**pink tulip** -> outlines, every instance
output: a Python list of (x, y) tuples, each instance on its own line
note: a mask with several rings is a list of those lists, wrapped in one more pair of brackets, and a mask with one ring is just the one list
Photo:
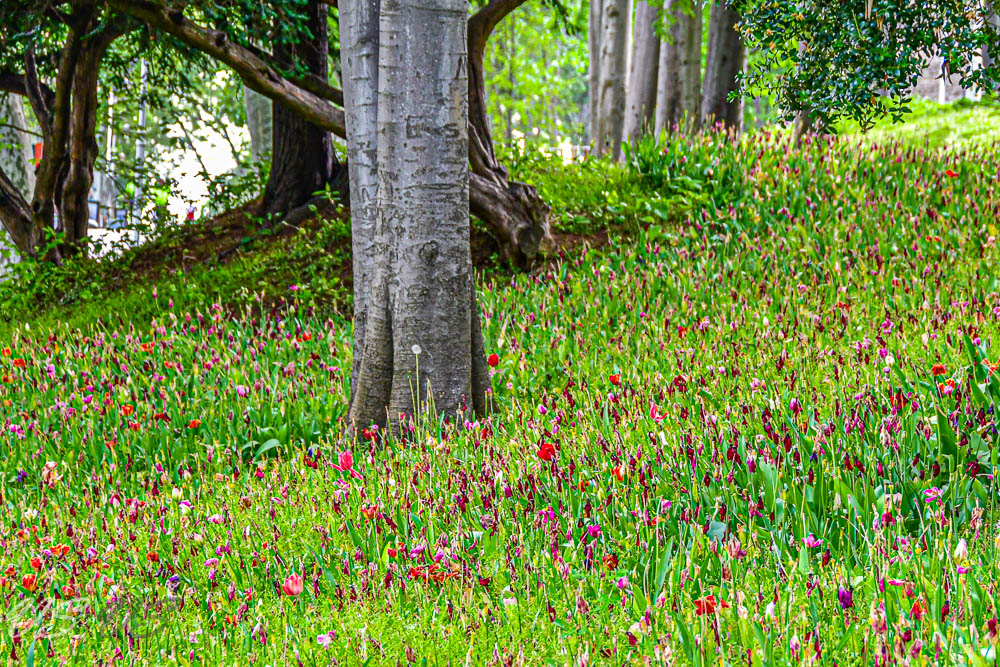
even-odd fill
[(353, 477), (359, 479), (363, 478), (361, 474), (353, 468), (354, 459), (352, 454), (350, 451), (344, 450), (339, 453), (338, 458), (339, 465), (334, 465), (333, 468), (340, 471), (348, 473)]
[(282, 586), (282, 590), (286, 595), (293, 596), (299, 596), (303, 591), (303, 580), (300, 575), (293, 573), (288, 576)]

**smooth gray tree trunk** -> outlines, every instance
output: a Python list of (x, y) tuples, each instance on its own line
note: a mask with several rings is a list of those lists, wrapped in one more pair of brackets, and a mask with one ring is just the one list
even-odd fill
[(669, 38), (661, 43), (657, 90), (655, 129), (657, 134), (683, 124), (691, 129), (695, 129), (699, 126), (701, 99), (702, 8), (701, 2), (680, 3), (675, 0), (669, 0), (665, 7), (665, 17), (670, 21)]
[(598, 132), (596, 138), (595, 149), (598, 155), (610, 155), (617, 159), (621, 158), (621, 142), (624, 126), (626, 76), (628, 55), (628, 40), (631, 19), (630, 0), (604, 0), (604, 9), (602, 17), (602, 30), (600, 67)]
[(657, 6), (648, 4), (645, 0), (639, 0), (635, 12), (630, 70), (626, 95), (626, 105), (623, 140), (630, 143), (635, 142), (643, 133), (652, 129), (656, 99), (660, 42), (655, 31), (658, 15)]
[(589, 117), (588, 128), (588, 134), (590, 141), (596, 144), (596, 139), (598, 135), (601, 64), (601, 51), (603, 0), (591, 0), (589, 7), (588, 45), (589, 62), (588, 69), (588, 111)]
[[(339, 11), (341, 38), (341, 62), (345, 100), (345, 116), (348, 138), (348, 156), (352, 233), (353, 278), (356, 285), (371, 287), (379, 254), (375, 242), (375, 225), (377, 213), (377, 140), (379, 29), (380, 0), (341, 0)], [(363, 351), (369, 295), (368, 289), (355, 290), (354, 307), (354, 360), (352, 370), (352, 387), (356, 386)]]
[[(467, 0), (380, 0), (377, 119), (377, 180), (375, 245), (378, 259), (369, 293), (362, 353), (349, 419), (359, 430), (373, 423), (396, 424), (399, 417), (433, 409), (436, 413), (455, 418), (459, 413), (480, 412), (485, 394), (482, 342), (478, 326), (469, 238), (468, 57), (466, 34)], [(355, 294), (367, 287), (355, 283)]]
[(745, 59), (745, 49), (736, 28), (739, 17), (738, 13), (727, 6), (726, 0), (716, 0), (711, 9), (705, 78), (701, 109), (703, 124), (720, 123), (739, 132), (743, 126), (743, 97), (730, 100), (730, 94), (738, 89), (737, 74), (743, 70)]
[[(995, 34), (1000, 31), (1000, 15), (994, 12), (988, 16), (984, 29), (988, 30)], [(994, 65), (997, 59), (994, 54), (990, 53), (989, 49), (985, 46), (983, 46), (981, 55), (983, 67), (990, 67)]]
[(20, 96), (12, 94), (0, 94), (0, 167), (8, 176), (14, 185), (26, 198), (30, 198), (34, 189), (35, 177), (33, 165), (32, 135), (22, 131), (28, 129), (22, 101)]
[[(12, 94), (0, 94), (0, 170), (7, 175), (12, 186), (26, 199), (30, 199), (34, 190), (35, 178), (33, 165), (32, 136), (20, 129), (27, 129), (27, 122), (20, 96)], [(16, 248), (5, 229), (0, 229), (0, 266), (16, 260), (17, 254)]]
[(252, 160), (256, 162), (272, 153), (272, 103), (270, 99), (244, 85), (243, 90), (247, 121), (250, 138)]

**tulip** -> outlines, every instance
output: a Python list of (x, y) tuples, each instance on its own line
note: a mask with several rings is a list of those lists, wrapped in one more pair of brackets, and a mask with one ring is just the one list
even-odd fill
[(282, 587), (283, 594), (290, 596), (299, 596), (303, 591), (303, 578), (299, 575), (292, 572), (286, 579)]

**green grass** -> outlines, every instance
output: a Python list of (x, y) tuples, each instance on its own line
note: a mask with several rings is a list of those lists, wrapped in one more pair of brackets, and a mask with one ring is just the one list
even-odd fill
[[(289, 289), (286, 307), (272, 316), (209, 303), (190, 310), (155, 299), (145, 323), (47, 327), (35, 321), (11, 328), (0, 356), (0, 401), (5, 465), (1, 474), (0, 652), (16, 664), (126, 662), (158, 664), (602, 664), (819, 664), (874, 664), (883, 650), (929, 664), (992, 662), (998, 573), (996, 400), (1000, 400), (1000, 278), (997, 271), (998, 161), (993, 147), (934, 154), (898, 143), (859, 153), (854, 143), (821, 140), (797, 152), (780, 133), (738, 139), (714, 135), (637, 146), (625, 169), (588, 162), (561, 172), (549, 164), (546, 188), (559, 216), (576, 216), (572, 202), (597, 206), (596, 224), (630, 226), (633, 234), (530, 274), (495, 275), (479, 286), (487, 351), (500, 356), (491, 377), (495, 410), (477, 423), (415, 423), (412, 434), (382, 433), (377, 442), (349, 440), (344, 429), (351, 351), (351, 324)], [(121, 308), (150, 292), (141, 286), (89, 302), (95, 310)], [(341, 471), (348, 448), (361, 480)], [(303, 575), (304, 592), (283, 589)]]
[(991, 146), (1000, 140), (1000, 103), (987, 99), (977, 103), (964, 98), (952, 103), (944, 104), (918, 99), (913, 102), (911, 110), (899, 124), (888, 119), (881, 121), (863, 135), (855, 123), (843, 123), (838, 132), (849, 135), (858, 134), (866, 141), (873, 143), (898, 140), (914, 146), (924, 146), (934, 149), (944, 147), (960, 148), (970, 146)]

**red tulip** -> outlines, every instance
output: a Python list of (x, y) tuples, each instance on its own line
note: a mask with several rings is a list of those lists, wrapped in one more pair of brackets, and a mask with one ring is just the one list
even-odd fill
[(959, 174), (950, 169), (951, 168), (947, 169), (945, 173), (948, 177), (953, 178), (957, 177)]
[(551, 443), (545, 442), (540, 447), (537, 453), (539, 458), (545, 461), (551, 461), (556, 458), (557, 454), (555, 446)]
[(935, 364), (932, 368), (932, 376), (938, 376), (945, 375), (947, 371), (946, 372), (946, 367), (942, 364)]
[(696, 615), (702, 615), (711, 614), (716, 612), (717, 607), (728, 608), (729, 606), (726, 602), (717, 600), (714, 595), (708, 595), (710, 596), (703, 597), (694, 601)]
[(609, 378), (610, 383), (615, 386), (620, 386), (620, 382), (621, 378), (620, 374), (612, 374)]
[(488, 357), (487, 361), (490, 367), (495, 367), (499, 365), (500, 360), (498, 354), (492, 352)]

